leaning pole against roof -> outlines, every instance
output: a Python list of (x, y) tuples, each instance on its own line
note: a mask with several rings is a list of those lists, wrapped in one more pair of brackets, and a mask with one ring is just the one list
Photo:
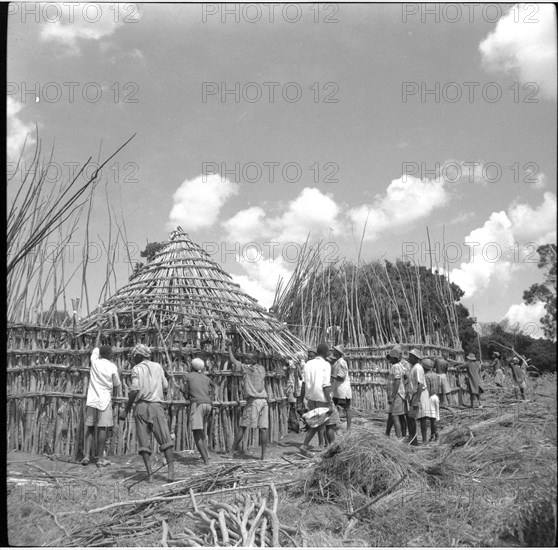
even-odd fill
[[(236, 356), (240, 361), (249, 351), (258, 351), (267, 372), (265, 383), (269, 398), (269, 440), (278, 441), (287, 431), (288, 404), (285, 393), (287, 360), (306, 346), (237, 285), (226, 272), (178, 227), (157, 254), (118, 291), (75, 329), (14, 326), (8, 327), (9, 350), (8, 386), (14, 398), (8, 405), (8, 449), (39, 453), (48, 452), (78, 457), (82, 451), (85, 399), (88, 384), (89, 354), (96, 343), (112, 345), (113, 360), (122, 373), (123, 397), (113, 399), (114, 429), (107, 446), (110, 455), (136, 452), (135, 424), (131, 414), (125, 422), (118, 422), (119, 407), (127, 400), (131, 371), (129, 352), (137, 343), (144, 343), (152, 349), (151, 359), (162, 364), (169, 377), (167, 408), (177, 450), (194, 449), (189, 417), (189, 402), (185, 401), (179, 389), (193, 357), (203, 357), (209, 375), (215, 383), (218, 401), (209, 436), (210, 448), (217, 451), (229, 450), (244, 406), (242, 377), (232, 372), (228, 363), (227, 342), (232, 340)], [(248, 430), (245, 436), (251, 446), (257, 444), (257, 430)]]

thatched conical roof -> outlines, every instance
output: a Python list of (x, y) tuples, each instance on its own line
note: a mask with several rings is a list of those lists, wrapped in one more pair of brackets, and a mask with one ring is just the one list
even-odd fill
[(148, 263), (123, 287), (103, 305), (101, 310), (92, 314), (81, 323), (83, 331), (114, 329), (135, 331), (139, 329), (154, 328), (165, 338), (171, 332), (201, 332), (204, 338), (223, 342), (225, 338), (237, 333), (249, 347), (267, 354), (278, 354), (284, 358), (307, 346), (289, 332), (285, 325), (271, 315), (251, 297), (243, 291), (219, 265), (179, 227), (171, 233), (170, 238)]

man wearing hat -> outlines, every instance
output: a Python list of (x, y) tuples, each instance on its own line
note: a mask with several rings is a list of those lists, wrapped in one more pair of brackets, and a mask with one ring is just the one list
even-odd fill
[(406, 435), (406, 422), (407, 404), (405, 398), (406, 394), (405, 385), (405, 368), (401, 360), (402, 354), (402, 350), (400, 346), (396, 345), (387, 353), (387, 357), (390, 364), (388, 380), (388, 417), (386, 429), (386, 434), (389, 438), (393, 425), (395, 427), (396, 437), (401, 438)]
[(480, 367), (477, 361), (474, 353), (469, 353), (466, 357), (466, 362), (457, 366), (458, 370), (466, 371), (467, 377), (467, 387), (470, 398), (471, 408), (474, 408), (474, 399), (477, 397), (479, 408), (482, 408), (480, 396), (484, 391), (482, 387), (482, 381), (480, 375)]
[(168, 482), (174, 481), (174, 466), (173, 462), (174, 444), (163, 409), (164, 391), (169, 387), (163, 369), (159, 363), (150, 361), (151, 351), (149, 347), (143, 344), (137, 344), (130, 353), (133, 366), (131, 375), (132, 383), (129, 393), (129, 398), (124, 410), (119, 413), (119, 420), (126, 420), (132, 406), (135, 402), (135, 420), (139, 454), (142, 456), (148, 475), (148, 482), (152, 482), (152, 471), (150, 461), (150, 457), (152, 453), (151, 444), (152, 433), (159, 445), (159, 450), (164, 453), (168, 468)]
[(184, 385), (181, 390), (186, 399), (190, 401), (190, 422), (195, 444), (205, 464), (209, 464), (209, 454), (207, 444), (207, 435), (209, 422), (211, 417), (214, 394), (214, 386), (212, 380), (203, 372), (205, 365), (203, 360), (199, 358), (194, 358), (191, 363), (192, 371), (184, 376)]
[(409, 443), (414, 446), (418, 446), (417, 428), (416, 421), (420, 421), (422, 438), (424, 444), (427, 440), (427, 429), (426, 418), (430, 408), (430, 404), (429, 395), (427, 390), (424, 370), (421, 364), (423, 357), (421, 353), (417, 349), (413, 349), (409, 354), (409, 361), (412, 367), (409, 377), (408, 392), (410, 401), (409, 412)]
[(332, 393), (334, 404), (339, 407), (343, 408), (346, 414), (347, 424), (347, 430), (350, 430), (351, 426), (352, 415), (350, 407), (352, 396), (352, 391), (350, 381), (348, 365), (344, 357), (344, 349), (341, 345), (333, 346), (332, 353), (334, 360), (331, 372)]
[(521, 366), (520, 359), (516, 356), (511, 359), (510, 366), (515, 385), (519, 388), (521, 395), (522, 400), (525, 400), (526, 378), (525, 372)]

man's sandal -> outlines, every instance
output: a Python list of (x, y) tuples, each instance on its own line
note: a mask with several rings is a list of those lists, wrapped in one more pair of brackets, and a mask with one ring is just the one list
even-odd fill
[(79, 463), (83, 466), (86, 466), (90, 464), (90, 459), (86, 457), (84, 457), (81, 461), (81, 463)]

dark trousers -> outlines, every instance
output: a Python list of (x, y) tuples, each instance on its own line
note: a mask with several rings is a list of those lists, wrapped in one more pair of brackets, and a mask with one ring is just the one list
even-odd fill
[[(411, 445), (418, 445), (417, 430), (417, 420), (412, 417), (408, 417), (409, 435)], [(427, 442), (427, 421), (426, 416), (418, 420), (420, 424), (421, 434), (423, 442)]]
[[(401, 427), (401, 433), (404, 438), (407, 433), (407, 426), (406, 415), (399, 415), (399, 419)], [(390, 413), (388, 417), (386, 429), (386, 434), (389, 438), (392, 429), (394, 425), (393, 415)]]

